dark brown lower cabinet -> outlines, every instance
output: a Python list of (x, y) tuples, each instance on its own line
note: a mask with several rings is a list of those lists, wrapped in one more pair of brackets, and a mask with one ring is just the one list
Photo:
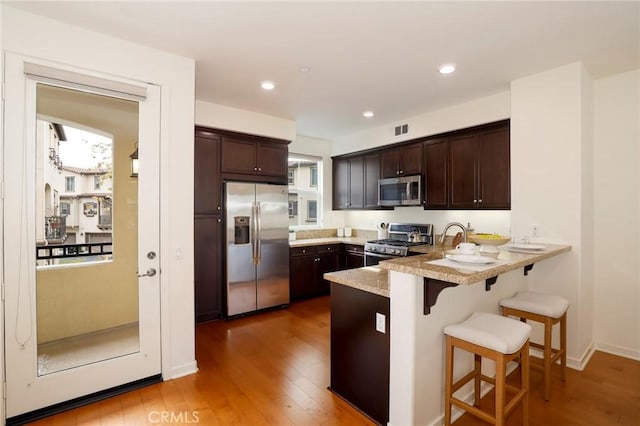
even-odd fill
[(325, 245), (298, 247), (294, 247), (290, 248), (290, 297), (291, 301), (301, 300), (306, 298), (329, 294), (330, 291), (329, 282), (323, 279), (323, 273), (336, 271), (340, 269), (341, 262), (340, 249), (340, 244), (329, 244)]
[(222, 291), (223, 287), (222, 276), (222, 225), (220, 216), (196, 215), (194, 219), (194, 270), (195, 292), (195, 322), (202, 322), (222, 318)]
[[(390, 324), (390, 302), (388, 298), (336, 283), (331, 284), (330, 389), (381, 425), (386, 425), (389, 419)], [(378, 314), (384, 316), (380, 321), (384, 323), (385, 333), (376, 330), (377, 318)]]

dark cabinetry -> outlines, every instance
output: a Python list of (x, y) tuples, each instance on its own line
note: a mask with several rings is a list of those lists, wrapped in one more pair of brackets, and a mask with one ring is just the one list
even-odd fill
[(450, 181), (449, 204), (451, 208), (510, 209), (510, 154), (509, 131), (508, 126), (498, 126), (481, 129), (475, 132), (462, 134), (449, 140), (449, 153)]
[(381, 425), (387, 425), (389, 418), (390, 338), (390, 304), (388, 298), (336, 283), (331, 283), (331, 302), (330, 387), (332, 391), (341, 396)]
[(448, 144), (446, 139), (435, 139), (425, 143), (424, 147), (425, 165), (425, 176), (423, 189), (424, 199), (424, 208), (430, 208), (443, 209), (448, 207)]
[(341, 261), (340, 244), (328, 244), (324, 245), (297, 247), (290, 248), (290, 297), (292, 301), (304, 299), (329, 293), (329, 284), (323, 277), (323, 273), (336, 271), (340, 269)]
[(348, 209), (378, 209), (378, 181), (380, 177), (380, 153), (372, 153), (364, 155), (333, 158), (333, 210)]
[(364, 161), (362, 156), (336, 159), (333, 163), (333, 210), (339, 209), (360, 208), (364, 207)]
[(195, 316), (197, 322), (221, 318), (223, 314), (224, 298), (224, 245), (223, 218), (224, 209), (223, 200), (223, 183), (224, 179), (241, 181), (283, 183), (287, 182), (287, 163), (288, 152), (287, 141), (261, 137), (201, 127), (196, 127), (194, 145), (194, 269), (195, 291)]
[(222, 314), (222, 290), (223, 286), (222, 261), (222, 222), (219, 216), (196, 215), (194, 219), (194, 267), (195, 293), (195, 307), (196, 323), (220, 318)]
[(274, 140), (268, 140), (247, 135), (233, 135), (223, 135), (221, 146), (221, 172), (236, 180), (263, 181), (278, 183), (286, 183), (288, 166), (288, 150), (286, 141)]
[(207, 129), (197, 127), (195, 131), (194, 154), (194, 270), (195, 292), (195, 320), (199, 322), (220, 318), (222, 314), (222, 290), (223, 286), (222, 251), (222, 209), (220, 167), (220, 135)]
[(422, 143), (413, 143), (415, 144), (405, 145), (395, 148), (385, 150), (381, 152), (381, 177), (386, 178), (410, 175), (420, 174), (422, 170)]
[[(333, 209), (378, 209), (378, 179), (414, 175), (422, 175), (423, 205), (425, 209), (510, 209), (510, 159), (509, 120), (498, 122), (416, 140), (396, 147), (375, 149), (333, 157), (334, 178), (333, 189)], [(354, 161), (358, 162), (357, 167), (350, 167)], [(361, 182), (361, 171), (365, 176)], [(360, 197), (364, 190), (364, 200)]]

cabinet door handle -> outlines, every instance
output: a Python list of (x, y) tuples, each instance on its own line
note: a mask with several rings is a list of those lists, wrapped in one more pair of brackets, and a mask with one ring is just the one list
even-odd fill
[(256, 167), (254, 167), (253, 170), (256, 171), (259, 169)]
[(479, 199), (479, 203), (482, 203), (484, 201), (481, 199)]
[(258, 171), (262, 171), (263, 170), (259, 167), (258, 166)]

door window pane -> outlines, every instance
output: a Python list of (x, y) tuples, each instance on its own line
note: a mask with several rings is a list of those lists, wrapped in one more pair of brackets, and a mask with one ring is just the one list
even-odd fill
[(135, 150), (138, 137), (138, 103), (74, 90), (37, 84), (36, 175), (36, 310), (38, 349), (37, 374), (40, 376), (138, 352), (140, 347), (139, 334), (139, 302), (137, 269), (138, 247), (138, 196), (137, 179), (130, 177), (130, 154)]

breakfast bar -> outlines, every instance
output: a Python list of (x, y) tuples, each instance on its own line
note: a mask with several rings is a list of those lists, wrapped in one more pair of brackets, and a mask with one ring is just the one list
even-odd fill
[[(382, 262), (376, 266), (336, 272), (325, 274), (325, 278), (332, 282), (332, 322), (335, 315), (341, 316), (341, 312), (333, 312), (334, 308), (357, 310), (357, 306), (341, 303), (333, 297), (340, 298), (346, 288), (365, 299), (367, 293), (378, 298), (388, 298), (389, 316), (382, 327), (380, 312), (369, 312), (365, 322), (370, 329), (362, 331), (374, 338), (376, 334), (389, 341), (389, 384), (388, 419), (374, 418), (380, 424), (399, 425), (416, 424), (420, 425), (441, 424), (443, 411), (444, 377), (444, 343), (443, 330), (446, 325), (464, 320), (472, 313), (480, 311), (498, 313), (500, 300), (530, 287), (527, 276), (539, 270), (545, 270), (545, 276), (560, 260), (557, 256), (572, 250), (569, 245), (545, 244), (542, 250), (509, 251), (504, 248), (492, 255), (495, 259), (485, 264), (464, 263), (451, 261), (451, 255), (457, 253), (440, 246), (425, 245), (413, 248), (419, 254)], [(376, 356), (372, 351), (380, 351), (379, 343), (375, 348), (351, 348), (349, 353)], [(332, 390), (369, 415), (353, 398), (341, 394), (340, 389), (334, 389), (334, 367), (332, 363)], [(456, 354), (456, 366), (461, 365), (461, 371), (472, 364), (472, 358)], [(332, 355), (341, 351), (340, 340), (334, 341), (332, 324)], [(461, 394), (470, 394), (472, 390), (462, 387)], [(352, 335), (351, 341), (360, 341), (360, 336)], [(485, 370), (484, 374), (491, 376), (494, 372)], [(357, 328), (350, 333), (359, 333)]]

